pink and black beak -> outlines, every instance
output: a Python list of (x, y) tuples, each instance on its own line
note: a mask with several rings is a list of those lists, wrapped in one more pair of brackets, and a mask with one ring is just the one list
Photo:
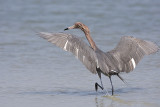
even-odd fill
[(67, 30), (76, 28), (75, 27), (75, 25), (74, 25), (72, 26), (71, 26), (67, 28), (64, 29), (64, 31)]

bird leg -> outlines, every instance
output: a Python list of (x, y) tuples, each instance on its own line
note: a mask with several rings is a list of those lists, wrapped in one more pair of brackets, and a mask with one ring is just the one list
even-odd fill
[(112, 96), (114, 92), (113, 84), (112, 83), (111, 76), (109, 76), (110, 81), (112, 88)]
[(104, 89), (102, 85), (101, 87), (96, 81), (95, 85), (95, 89), (97, 92), (98, 88), (99, 87), (103, 90)]
[[(104, 89), (101, 78), (101, 72), (97, 72), (101, 82), (101, 85), (99, 85), (96, 81), (95, 85), (95, 89), (97, 92), (99, 86), (102, 90)], [(98, 68), (97, 68), (96, 67), (97, 71), (101, 70)]]

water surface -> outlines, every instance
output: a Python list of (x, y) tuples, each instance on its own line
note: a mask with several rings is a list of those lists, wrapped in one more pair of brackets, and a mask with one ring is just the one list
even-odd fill
[[(127, 1), (123, 0), (119, 1), (99, 0), (100, 1), (82, 0), (78, 1), (74, 0), (44, 0), (46, 1), (38, 0), (7, 0), (3, 1), (0, 1), (0, 67), (0, 105), (3, 107), (68, 107), (126, 107), (156, 107), (160, 106), (159, 98), (160, 94), (160, 52), (146, 57), (141, 61), (133, 72), (126, 74), (120, 74), (127, 81), (128, 85), (125, 84), (115, 76), (113, 76), (113, 83), (115, 90), (115, 96), (106, 96), (105, 93), (100, 90), (95, 93), (94, 86), (94, 82), (100, 82), (98, 76), (90, 73), (73, 55), (58, 48), (39, 37), (38, 38), (37, 32), (43, 31), (50, 32), (63, 32), (63, 29), (72, 25), (75, 21), (80, 21), (88, 25), (91, 31), (91, 34), (98, 47), (104, 51), (108, 51), (114, 48), (122, 36), (127, 35), (135, 36), (135, 37), (148, 40), (153, 41), (160, 46), (160, 1), (156, 0), (152, 1), (148, 0), (141, 0)], [(111, 86), (108, 77), (102, 76), (103, 83), (106, 89), (111, 93)], [(84, 34), (78, 30), (71, 30), (65, 32), (75, 34), (80, 37), (83, 37), (85, 41)]]

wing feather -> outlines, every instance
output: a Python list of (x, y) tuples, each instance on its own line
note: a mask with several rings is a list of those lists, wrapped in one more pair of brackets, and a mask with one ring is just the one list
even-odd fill
[(116, 48), (106, 53), (107, 56), (112, 56), (110, 60), (111, 60), (115, 67), (117, 71), (122, 72), (128, 72), (132, 71), (139, 62), (143, 57), (145, 55), (147, 55), (157, 52), (159, 48), (155, 43), (149, 41), (143, 40), (138, 39), (130, 36), (126, 36), (122, 37), (120, 41), (116, 47)]
[(40, 34), (40, 38), (41, 37), (47, 40), (58, 47), (62, 48), (63, 50), (68, 51), (72, 53), (85, 65), (88, 70), (95, 74), (97, 73), (96, 68), (96, 61), (95, 63), (96, 57), (95, 53), (92, 48), (79, 38), (75, 36), (70, 34), (60, 33), (51, 33), (41, 32)]

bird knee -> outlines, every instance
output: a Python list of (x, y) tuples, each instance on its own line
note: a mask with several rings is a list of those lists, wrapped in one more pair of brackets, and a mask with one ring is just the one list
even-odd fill
[(95, 89), (97, 92), (98, 88), (98, 83), (96, 81), (95, 85)]

